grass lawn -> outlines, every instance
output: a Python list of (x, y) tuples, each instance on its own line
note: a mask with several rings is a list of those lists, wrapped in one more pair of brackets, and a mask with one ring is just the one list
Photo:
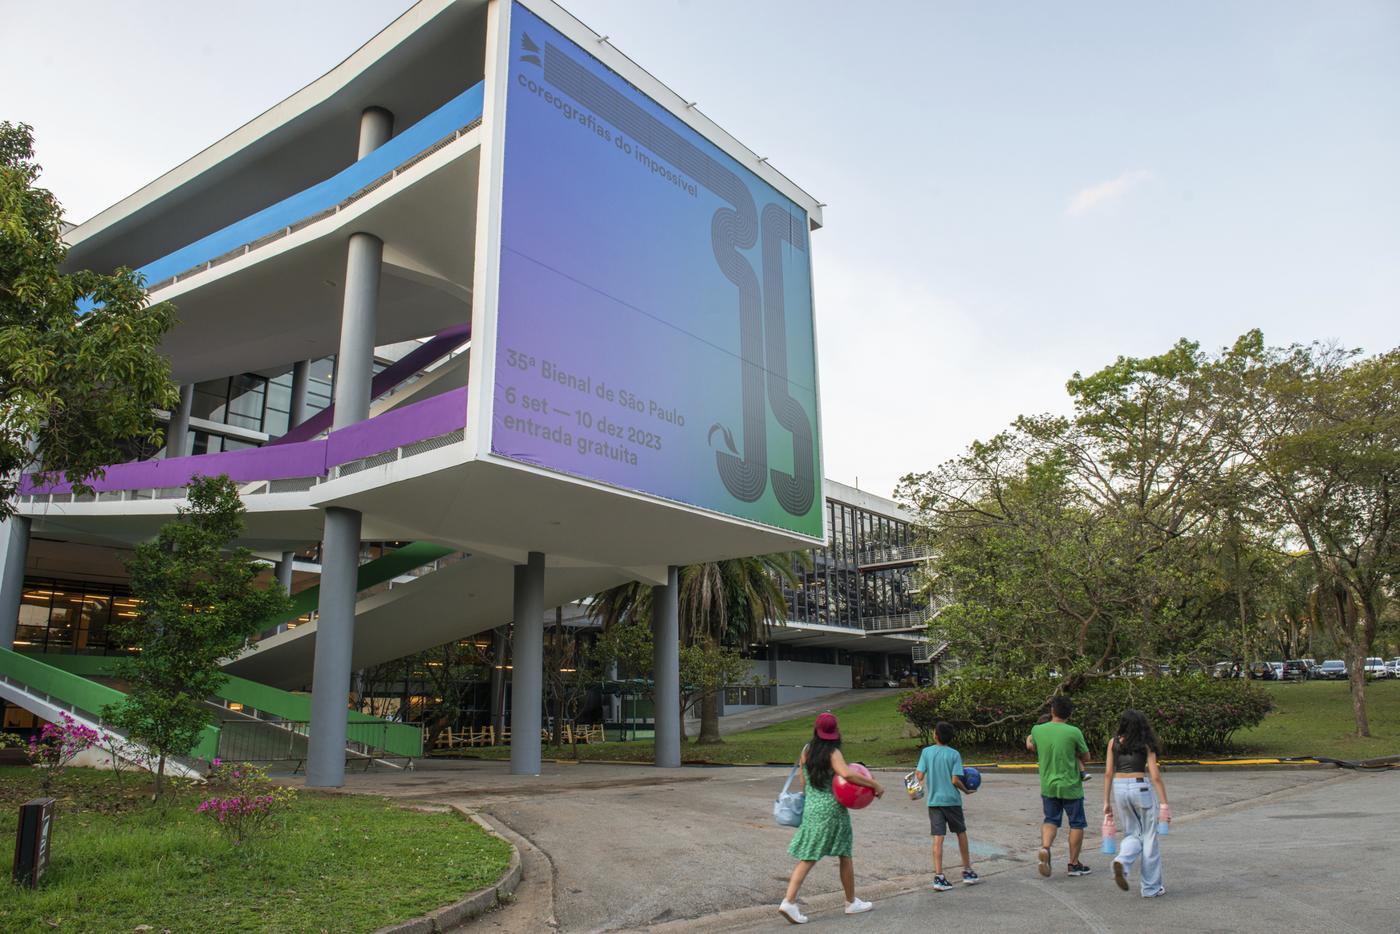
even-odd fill
[[(1260, 686), (1274, 696), (1277, 707), (1258, 728), (1237, 734), (1235, 754), (1275, 757), (1316, 755), (1354, 759), (1400, 754), (1400, 680), (1369, 682), (1367, 694), (1372, 737), (1356, 739), (1348, 686), (1345, 682), (1265, 683)], [(887, 696), (836, 708), (843, 735), (843, 751), (847, 759), (875, 766), (914, 768), (919, 752), (918, 739), (903, 737), (905, 723), (897, 711), (897, 697)], [(683, 745), (684, 761), (735, 764), (790, 763), (811, 735), (811, 716), (726, 736), (721, 746)], [(652, 761), (653, 743), (647, 741), (579, 745), (579, 758), (589, 761)], [(1021, 750), (986, 750), (967, 748), (960, 749), (967, 763), (1034, 761)], [(509, 758), (509, 746), (463, 751), (464, 755), (492, 758)], [(572, 748), (546, 746), (542, 754), (549, 758), (571, 759)]]
[(1354, 721), (1348, 684), (1344, 682), (1265, 683), (1261, 686), (1273, 695), (1277, 707), (1259, 727), (1236, 735), (1236, 744), (1241, 753), (1272, 756), (1317, 755), (1343, 759), (1362, 759), (1400, 754), (1400, 679), (1368, 682), (1365, 693), (1371, 737), (1361, 738), (1354, 735)]
[[(849, 761), (858, 761), (874, 766), (915, 766), (920, 749), (917, 738), (903, 737), (905, 722), (896, 709), (897, 697), (886, 696), (836, 708), (843, 735), (843, 752)], [(811, 736), (812, 716), (724, 736), (723, 745), (699, 746), (691, 740), (682, 746), (683, 761), (740, 764), (792, 763)], [(652, 761), (654, 746), (650, 740), (582, 745), (578, 747), (580, 758), (590, 761)], [(491, 758), (509, 758), (509, 746), (467, 750), (462, 754)], [(572, 747), (546, 746), (542, 754), (549, 758), (567, 759), (572, 757)]]
[[(509, 846), (456, 814), (411, 811), (377, 798), (301, 793), (283, 821), (257, 842), (235, 851), (208, 817), (194, 813), (201, 794), (193, 788), (182, 789), (165, 805), (152, 805), (143, 791), (149, 784), (129, 774), (120, 786), (110, 773), (74, 768), (59, 780), (50, 869), (36, 892), (9, 886), (10, 858), (3, 856), (6, 880), (0, 903), (0, 931), (130, 931), (147, 924), (155, 932), (253, 931), (262, 932), (365, 932), (433, 910), (498, 880), (509, 864)], [(18, 804), (38, 795), (38, 777), (27, 767), (0, 767), (0, 837), (8, 848), (15, 833)]]

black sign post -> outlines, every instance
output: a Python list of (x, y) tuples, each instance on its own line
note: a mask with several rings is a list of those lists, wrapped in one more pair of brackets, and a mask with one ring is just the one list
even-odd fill
[(48, 867), (50, 856), (50, 841), (55, 800), (51, 798), (32, 799), (20, 806), (20, 810), (13, 865), (13, 878), (15, 882), (30, 888), (37, 887)]

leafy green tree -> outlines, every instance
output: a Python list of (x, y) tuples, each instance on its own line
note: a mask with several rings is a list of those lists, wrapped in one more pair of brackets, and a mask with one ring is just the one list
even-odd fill
[(1369, 736), (1363, 663), (1372, 649), (1400, 570), (1400, 349), (1363, 359), (1357, 351), (1321, 345), (1269, 348), (1258, 330), (1242, 336), (1211, 369), (1215, 409), (1230, 416), (1224, 421), (1233, 454), (1254, 474), (1262, 503), (1280, 528), (1280, 549), (1303, 551), (1313, 568), (1318, 618), (1347, 656), (1357, 735)]
[[(1075, 409), (1072, 417), (1022, 416), (1007, 430), (935, 470), (903, 478), (897, 495), (919, 513), (934, 548), (930, 584), (935, 600), (946, 604), (934, 621), (935, 635), (949, 640), (959, 658), (992, 672), (1057, 670), (1067, 689), (1084, 678), (1165, 662), (1178, 666), (1196, 663), (1218, 650), (1225, 622), (1232, 612), (1249, 621), (1246, 580), (1221, 558), (1230, 535), (1237, 572), (1255, 531), (1246, 487), (1233, 475), (1225, 430), (1209, 404), (1208, 357), (1184, 340), (1158, 356), (1122, 359), (1088, 376), (1076, 373), (1066, 385)], [(1233, 586), (1239, 599), (1226, 601)]]
[(261, 568), (246, 548), (234, 547), (244, 528), (244, 509), (235, 484), (226, 476), (195, 478), (188, 487), (188, 506), (180, 507), (179, 518), (164, 525), (155, 540), (139, 545), (128, 566), (133, 596), (140, 602), (135, 616), (117, 622), (117, 636), (140, 651), (121, 662), (118, 675), (129, 683), (126, 700), (103, 711), (105, 718), (156, 754), (156, 796), (161, 795), (166, 759), (189, 754), (212, 715), (206, 703), (224, 680), (221, 663), (240, 651), (268, 617), (287, 611), (291, 599), (277, 586), (266, 588), (257, 581)]
[[(82, 493), (103, 465), (124, 459), (123, 445), (137, 439), (157, 442), (160, 434), (151, 417), (152, 408), (171, 408), (176, 398), (166, 359), (158, 352), (159, 343), (176, 319), (172, 305), (149, 305), (141, 276), (123, 267), (108, 275), (86, 270), (61, 272), (68, 250), (63, 242), (61, 208), (55, 196), (35, 184), (41, 169), (34, 161), (32, 128), (0, 121), (0, 427), (0, 520), (10, 515), (20, 474), (32, 469), (43, 482), (66, 478)], [(75, 308), (81, 297), (95, 301), (94, 309), (79, 317)]]

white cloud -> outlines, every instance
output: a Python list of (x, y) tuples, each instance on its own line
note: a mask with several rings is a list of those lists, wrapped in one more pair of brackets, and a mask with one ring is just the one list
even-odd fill
[(1077, 216), (1116, 203), (1136, 187), (1154, 178), (1154, 174), (1150, 170), (1138, 169), (1125, 171), (1117, 177), (1079, 190), (1070, 200), (1066, 210), (1067, 216)]

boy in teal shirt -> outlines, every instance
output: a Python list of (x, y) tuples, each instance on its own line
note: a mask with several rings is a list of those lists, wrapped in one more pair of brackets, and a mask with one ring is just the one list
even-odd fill
[(943, 871), (943, 842), (949, 828), (957, 835), (963, 867), (962, 882), (968, 885), (976, 884), (980, 879), (971, 866), (966, 826), (960, 793), (971, 793), (962, 782), (964, 771), (960, 753), (950, 745), (955, 732), (950, 724), (941, 721), (934, 728), (935, 745), (928, 746), (922, 751), (916, 770), (917, 780), (926, 788), (928, 809), (933, 840), (932, 850), (935, 876), (931, 887), (939, 892), (952, 889)]

